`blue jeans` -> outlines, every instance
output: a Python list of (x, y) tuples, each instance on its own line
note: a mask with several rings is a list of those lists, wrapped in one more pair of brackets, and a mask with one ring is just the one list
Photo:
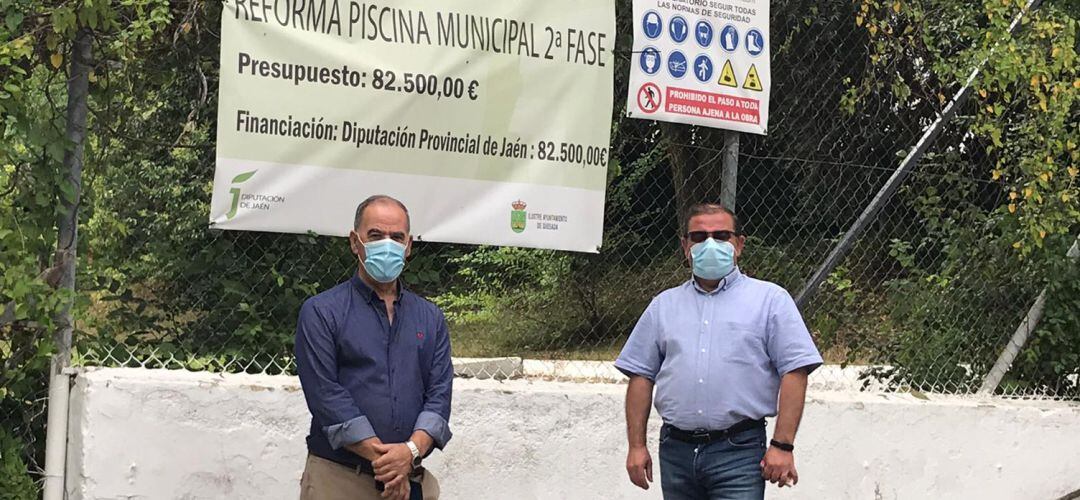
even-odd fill
[(670, 426), (665, 424), (661, 430), (659, 453), (662, 491), (665, 500), (760, 500), (764, 498), (765, 481), (761, 474), (760, 462), (763, 458), (766, 450), (766, 432), (764, 427), (749, 430), (734, 434), (727, 439), (699, 445), (680, 441), (670, 437)]

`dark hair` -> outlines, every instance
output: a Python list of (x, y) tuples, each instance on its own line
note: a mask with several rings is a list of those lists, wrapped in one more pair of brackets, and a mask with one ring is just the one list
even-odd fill
[(735, 233), (741, 235), (742, 229), (738, 216), (731, 210), (718, 203), (696, 203), (687, 210), (686, 216), (683, 222), (682, 233), (688, 231), (690, 219), (696, 216), (709, 214), (724, 213), (730, 216), (733, 220)]
[(395, 204), (403, 210), (406, 216), (407, 231), (411, 231), (411, 222), (409, 212), (406, 206), (400, 201), (390, 196), (379, 194), (370, 196), (358, 205), (355, 213), (354, 224), (354, 230), (359, 230), (360, 224), (365, 210), (371, 205), (378, 203), (391, 203)]

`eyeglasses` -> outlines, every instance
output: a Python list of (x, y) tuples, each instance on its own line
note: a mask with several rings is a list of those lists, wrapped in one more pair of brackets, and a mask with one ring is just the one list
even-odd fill
[(727, 241), (733, 237), (740, 235), (734, 231), (724, 230), (719, 230), (717, 231), (689, 231), (686, 236), (692, 243), (700, 243), (711, 237), (715, 240), (720, 241)]

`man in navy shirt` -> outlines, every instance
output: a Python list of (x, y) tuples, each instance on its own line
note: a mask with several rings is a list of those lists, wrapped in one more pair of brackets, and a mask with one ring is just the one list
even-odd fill
[(309, 453), (301, 485), (301, 500), (374, 499), (438, 499), (438, 482), (420, 465), (434, 447), (442, 449), (451, 437), (449, 425), (453, 372), (447, 323), (442, 312), (433, 304), (407, 290), (398, 279), (412, 247), (407, 207), (394, 198), (377, 194), (359, 204), (350, 236), (351, 251), (358, 256), (359, 271), (348, 281), (306, 300), (299, 314), (295, 346), (297, 369), (312, 418), (307, 444)]

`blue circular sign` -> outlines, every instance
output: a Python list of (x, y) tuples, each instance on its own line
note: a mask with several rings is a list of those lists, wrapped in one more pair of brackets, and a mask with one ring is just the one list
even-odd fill
[(681, 16), (674, 16), (669, 23), (669, 33), (672, 39), (677, 43), (682, 43), (686, 40), (689, 33), (689, 26), (686, 20)]
[(650, 10), (645, 13), (642, 20), (642, 29), (645, 36), (650, 39), (657, 39), (662, 34), (663, 28), (663, 23), (659, 14), (655, 11)]
[(639, 57), (639, 66), (643, 72), (649, 75), (653, 75), (657, 73), (661, 66), (661, 59), (659, 51), (654, 47), (649, 46), (643, 49)]
[(706, 83), (711, 80), (714, 68), (713, 63), (707, 55), (703, 54), (698, 56), (697, 56), (694, 62), (693, 70), (696, 78), (701, 82)]
[(758, 56), (763, 52), (765, 45), (764, 37), (759, 29), (753, 28), (748, 31), (746, 35), (746, 41), (745, 46), (748, 53), (752, 56)]
[(738, 47), (740, 38), (737, 30), (735, 26), (729, 24), (724, 27), (720, 33), (719, 40), (720, 45), (726, 52), (734, 52)]
[(708, 48), (712, 42), (714, 32), (712, 24), (704, 20), (699, 20), (695, 27), (695, 38), (698, 44), (699, 45), (704, 48)]
[(676, 50), (669, 55), (667, 65), (669, 73), (673, 78), (680, 79), (685, 76), (687, 69), (687, 60), (684, 54), (680, 51)]

